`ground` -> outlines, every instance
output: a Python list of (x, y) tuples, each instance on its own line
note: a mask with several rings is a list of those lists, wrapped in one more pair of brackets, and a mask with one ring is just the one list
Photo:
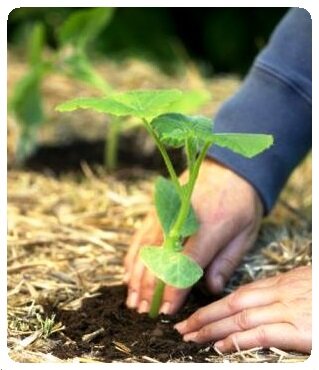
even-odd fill
[[(134, 166), (129, 160), (135, 150), (129, 153), (123, 149), (120, 169), (112, 174), (106, 172), (100, 162), (102, 147), (87, 158), (78, 154), (80, 150), (89, 152), (103, 141), (105, 128), (102, 116), (86, 114), (59, 115), (53, 111), (54, 105), (66, 98), (89, 92), (86, 88), (61, 76), (52, 76), (43, 87), (49, 123), (40, 133), (41, 148), (24, 167), (17, 168), (14, 157), (18, 128), (13, 118), (9, 117), (8, 134), (8, 345), (10, 358), (18, 362), (288, 362), (304, 361), (308, 356), (298, 353), (284, 352), (277, 348), (263, 349), (258, 348), (227, 355), (217, 354), (210, 344), (200, 345), (183, 342), (177, 332), (172, 329), (173, 323), (188, 315), (198, 307), (216, 298), (209, 296), (200, 282), (194, 289), (187, 304), (178, 316), (168, 317), (160, 316), (156, 321), (127, 309), (124, 304), (126, 290), (122, 284), (123, 270), (122, 262), (134, 232), (138, 229), (152, 202), (152, 192), (155, 176), (164, 169), (160, 160), (154, 160), (154, 148), (142, 134), (128, 134), (121, 145), (125, 148), (129, 139), (133, 149), (135, 139), (144, 145)], [(311, 156), (309, 155), (291, 177), (271, 215), (265, 220), (255, 247), (246, 257), (225, 289), (225, 295), (241, 284), (289, 270), (295, 266), (311, 264)], [(201, 110), (203, 114), (213, 115), (222, 101), (238, 87), (239, 80), (233, 76), (203, 80), (192, 66), (187, 67), (187, 73), (173, 78), (165, 76), (150, 65), (131, 60), (124, 68), (111, 62), (103, 63), (99, 68), (112, 78), (112, 83), (123, 88), (158, 87), (177, 87), (192, 88), (205, 85), (212, 93), (212, 101)], [(9, 55), (9, 90), (26, 68), (16, 57)]]

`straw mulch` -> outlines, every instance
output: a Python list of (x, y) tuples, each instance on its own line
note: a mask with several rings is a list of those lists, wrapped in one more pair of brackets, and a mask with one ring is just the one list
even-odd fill
[[(150, 207), (153, 176), (133, 182), (126, 183), (104, 173), (94, 174), (87, 166), (83, 165), (83, 178), (77, 180), (70, 176), (66, 176), (59, 180), (45, 175), (20, 171), (10, 171), (8, 177), (8, 331), (8, 343), (11, 357), (17, 361), (60, 361), (47, 354), (54, 345), (45, 335), (42, 325), (44, 320), (49, 319), (43, 315), (42, 302), (50, 302), (61, 307), (75, 309), (80, 306), (81, 300), (92, 295), (101, 286), (107, 284), (120, 284), (123, 272), (122, 259), (130, 242), (132, 234), (139, 226), (144, 215)], [(227, 287), (226, 291), (232, 291), (240, 284), (288, 270), (295, 266), (311, 264), (311, 239), (310, 222), (303, 207), (296, 208), (285, 201), (279, 204), (272, 217), (266, 220), (255, 250), (246, 257)], [(274, 360), (256, 349), (222, 357), (222, 361), (267, 361)], [(272, 356), (281, 361), (305, 360), (306, 356), (285, 353), (273, 348)], [(295, 175), (296, 191), (299, 195), (304, 190), (297, 187), (305, 185), (304, 176), (300, 177), (300, 172), (310, 167), (310, 158)], [(64, 331), (60, 323), (54, 321), (51, 332)], [(306, 203), (310, 194), (307, 190), (302, 198)], [(211, 358), (212, 362), (221, 361), (221, 358)], [(81, 362), (89, 359), (76, 359)], [(302, 177), (302, 184), (298, 183)]]
[[(63, 333), (64, 327), (52, 317), (45, 317), (43, 306), (49, 302), (60, 307), (76, 309), (83, 299), (94, 295), (96, 290), (103, 285), (121, 284), (123, 273), (122, 261), (134, 232), (140, 225), (152, 202), (151, 193), (155, 174), (145, 171), (137, 178), (124, 180), (108, 174), (101, 168), (91, 168), (83, 162), (81, 174), (66, 174), (58, 178), (49, 173), (36, 173), (12, 168), (8, 173), (8, 343), (10, 357), (17, 362), (99, 362), (99, 359), (87, 355), (69, 360), (62, 360), (49, 353), (56, 344), (50, 335), (55, 332)], [(231, 291), (241, 284), (289, 270), (295, 266), (311, 264), (311, 159), (310, 155), (292, 176), (271, 216), (265, 221), (255, 248), (245, 259), (227, 286), (225, 291)], [(308, 357), (298, 353), (284, 352), (272, 347), (268, 352), (258, 348), (247, 351), (241, 351), (233, 354), (207, 357), (207, 362), (290, 362), (303, 361)], [(14, 134), (8, 141), (8, 150), (12, 152), (15, 141)], [(218, 95), (225, 97), (239, 84), (236, 80), (227, 93)], [(48, 85), (46, 89), (58, 100)], [(135, 362), (134, 357), (128, 357), (127, 362)], [(149, 357), (148, 362), (158, 362)], [(124, 75), (120, 75), (125, 84)]]

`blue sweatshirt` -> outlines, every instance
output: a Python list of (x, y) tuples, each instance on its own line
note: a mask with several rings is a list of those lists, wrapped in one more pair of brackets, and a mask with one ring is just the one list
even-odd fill
[(234, 132), (265, 133), (274, 135), (274, 145), (268, 150), (249, 160), (226, 149), (212, 146), (207, 155), (230, 168), (251, 183), (259, 194), (264, 205), (265, 214), (269, 213), (290, 174), (311, 148), (312, 132), (312, 28), (310, 15), (305, 9), (292, 8), (287, 13), (274, 31), (268, 44), (257, 57), (252, 67), (238, 92), (223, 105), (215, 117), (214, 132)]

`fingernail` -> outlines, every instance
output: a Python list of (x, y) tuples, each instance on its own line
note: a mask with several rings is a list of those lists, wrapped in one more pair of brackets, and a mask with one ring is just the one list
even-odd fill
[(171, 306), (171, 303), (169, 302), (164, 302), (161, 307), (159, 312), (163, 314), (169, 314)]
[(193, 333), (189, 333), (183, 336), (183, 340), (186, 342), (191, 341), (195, 341), (195, 340), (197, 336), (198, 332), (191, 332)]
[(213, 347), (216, 352), (220, 355), (223, 355), (222, 351), (224, 348), (224, 343), (223, 341), (219, 341), (215, 343)]
[(185, 331), (187, 323), (186, 325), (186, 321), (183, 321), (178, 323), (174, 326), (174, 330), (175, 329), (181, 334)]
[(136, 291), (131, 291), (128, 296), (127, 301), (126, 303), (129, 308), (135, 308), (137, 306), (138, 300), (138, 295)]
[(144, 300), (142, 300), (142, 301), (138, 307), (138, 313), (144, 313), (149, 311), (149, 305), (148, 301)]

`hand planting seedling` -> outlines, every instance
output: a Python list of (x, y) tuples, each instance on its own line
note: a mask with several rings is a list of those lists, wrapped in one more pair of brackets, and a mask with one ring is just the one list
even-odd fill
[[(130, 116), (140, 119), (142, 123), (155, 142), (163, 158), (169, 174), (170, 179), (159, 177), (155, 184), (155, 204), (157, 212), (164, 234), (164, 241), (162, 246), (148, 246), (141, 248), (140, 255), (144, 263), (158, 278), (149, 314), (152, 317), (157, 317), (162, 299), (164, 289), (166, 284), (183, 289), (191, 286), (199, 280), (203, 273), (202, 268), (193, 260), (183, 253), (183, 242), (185, 238), (195, 233), (198, 228), (198, 223), (193, 209), (191, 205), (191, 197), (201, 164), (210, 146), (215, 145), (227, 148), (238, 154), (251, 158), (265, 150), (273, 144), (273, 139), (271, 135), (245, 133), (214, 133), (212, 119), (200, 116), (191, 116), (178, 113), (170, 113), (172, 108), (182, 99), (183, 93), (177, 90), (153, 90), (148, 91), (131, 91), (112, 95), (106, 98), (79, 98), (61, 104), (57, 107), (57, 111), (72, 111), (80, 108), (85, 109), (90, 109), (120, 117)], [(166, 147), (185, 148), (189, 177), (187, 183), (181, 186)]]

